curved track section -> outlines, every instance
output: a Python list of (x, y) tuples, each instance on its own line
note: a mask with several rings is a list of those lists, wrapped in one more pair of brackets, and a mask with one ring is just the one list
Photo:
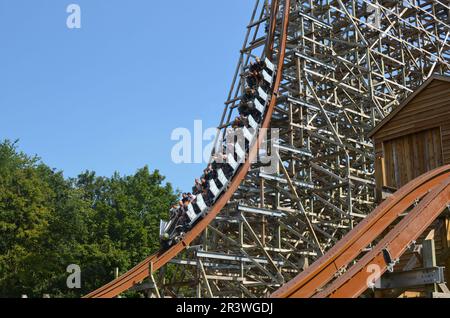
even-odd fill
[[(378, 265), (382, 273), (386, 272), (388, 265), (385, 261), (383, 255), (387, 250), (393, 259), (398, 259), (405, 251), (410, 243), (422, 234), (450, 203), (450, 164), (430, 172), (410, 182), (382, 204), (371, 214), (326, 254), (308, 269), (300, 274), (273, 294), (273, 298), (283, 298), (294, 297), (298, 298), (317, 297), (359, 297), (368, 287), (367, 282), (372, 272), (367, 270), (370, 265)], [(366, 247), (378, 237), (412, 205), (421, 198), (421, 202), (388, 233), (379, 244), (357, 262), (350, 270), (327, 286), (325, 290), (318, 292), (328, 283), (334, 279), (341, 270), (346, 268)]]
[[(117, 279), (85, 296), (84, 298), (110, 298), (115, 297), (142, 281), (150, 275), (150, 266), (154, 272), (162, 267), (175, 257), (194, 241), (208, 226), (220, 212), (231, 198), (242, 182), (247, 174), (251, 164), (257, 156), (259, 148), (263, 142), (265, 136), (259, 135), (257, 141), (251, 148), (248, 154), (246, 161), (234, 177), (227, 190), (214, 205), (205, 217), (176, 244), (166, 251), (159, 252), (151, 256)], [(282, 15), (280, 43), (279, 42), (278, 62), (276, 73), (275, 80), (271, 89), (271, 99), (262, 123), (260, 128), (264, 129), (269, 127), (274, 109), (277, 102), (278, 93), (282, 79), (287, 40), (289, 21), (290, 0), (284, 0), (284, 11)], [(277, 14), (271, 13), (271, 20), (270, 37), (267, 44), (268, 52), (272, 51), (275, 34), (275, 28), (277, 24)], [(279, 8), (279, 0), (274, 0), (272, 8)]]

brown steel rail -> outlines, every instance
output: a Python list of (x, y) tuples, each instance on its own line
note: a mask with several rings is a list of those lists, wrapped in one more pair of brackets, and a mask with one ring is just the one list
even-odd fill
[(273, 53), (274, 43), (273, 39), (276, 30), (277, 20), (276, 18), (278, 13), (279, 7), (279, 0), (276, 0), (271, 2), (271, 17), (269, 27), (269, 31), (267, 40), (266, 45), (265, 53), (267, 57), (271, 58), (271, 54)]
[(392, 260), (399, 259), (407, 249), (409, 245), (419, 237), (439, 216), (447, 207), (450, 202), (450, 178), (447, 178), (444, 182), (432, 191), (398, 224), (383, 239), (375, 248), (368, 253), (360, 260), (346, 273), (331, 284), (328, 288), (314, 296), (318, 298), (330, 297), (333, 298), (355, 298), (360, 296), (368, 287), (369, 280), (374, 273), (368, 270), (368, 266), (378, 266), (380, 275), (387, 271), (388, 265), (384, 256), (384, 251), (388, 251)]
[[(442, 185), (450, 179), (450, 165), (448, 165), (434, 170), (417, 178), (409, 183), (384, 202), (376, 209), (362, 222), (356, 227), (343, 239), (335, 245), (332, 249), (309, 268), (275, 292), (271, 297), (282, 298), (292, 297), (303, 298), (315, 296), (318, 290), (322, 288), (335, 277), (336, 273), (345, 268), (376, 238), (404, 212), (409, 207), (418, 199), (422, 198), (431, 190)], [(325, 292), (318, 294), (322, 297), (326, 296)], [(408, 216), (408, 218), (412, 215), (412, 211)], [(436, 213), (440, 214), (441, 209)], [(338, 297), (343, 295), (338, 293)]]
[[(194, 241), (207, 227), (216, 217), (231, 198), (246, 176), (251, 164), (256, 157), (260, 146), (263, 142), (264, 136), (260, 134), (257, 141), (253, 146), (249, 152), (248, 158), (238, 172), (234, 177), (227, 190), (214, 205), (206, 216), (190, 231), (185, 235), (181, 241), (164, 252), (159, 252), (149, 257), (138, 265), (117, 279), (83, 297), (84, 298), (110, 298), (115, 297), (127, 290), (151, 275), (150, 270), (150, 264), (154, 272), (158, 270), (175, 257)], [(272, 87), (272, 97), (262, 124), (261, 129), (269, 128), (273, 112), (277, 102), (278, 93), (282, 78), (288, 31), (290, 7), (290, 0), (284, 0), (284, 9), (281, 36), (278, 51), (278, 62), (276, 78)], [(276, 15), (271, 13), (271, 24), (273, 27), (276, 23)], [(274, 40), (274, 31), (272, 34), (273, 38), (269, 44), (271, 48)], [(280, 0), (274, 0), (277, 9)]]

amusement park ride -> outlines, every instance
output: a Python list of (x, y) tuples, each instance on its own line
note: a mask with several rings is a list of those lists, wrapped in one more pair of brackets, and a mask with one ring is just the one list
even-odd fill
[[(238, 108), (246, 88), (245, 73), (256, 56), (265, 62), (263, 86), (258, 87), (254, 102), (261, 117), (243, 127), (247, 147), (234, 146), (235, 153), (221, 167), (209, 188), (208, 198), (201, 194), (188, 207), (189, 225), (184, 232), (179, 232), (167, 246), (112, 282), (89, 294), (87, 298), (115, 297), (128, 290), (141, 291), (156, 297), (444, 297), (450, 294), (446, 284), (450, 279), (450, 82), (450, 5), (447, 0), (257, 0), (250, 20), (238, 63), (218, 129), (218, 136), (225, 135), (238, 114)], [(275, 145), (277, 162), (275, 172), (267, 173), (258, 159), (266, 153), (264, 137), (258, 129), (278, 129), (279, 134), (271, 140)]]

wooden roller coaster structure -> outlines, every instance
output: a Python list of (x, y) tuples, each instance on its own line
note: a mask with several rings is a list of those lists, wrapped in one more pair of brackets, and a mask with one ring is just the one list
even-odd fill
[[(256, 158), (258, 149), (263, 141), (263, 135), (259, 135), (257, 143), (255, 143), (249, 152), (249, 156), (241, 168), (228, 187), (226, 192), (215, 204), (208, 213), (192, 230), (187, 233), (181, 241), (166, 251), (158, 253), (150, 257), (118, 279), (86, 296), (88, 298), (109, 297), (113, 297), (127, 290), (144, 279), (150, 276), (150, 265), (156, 271), (166, 264), (194, 241), (206, 228), (228, 202), (237, 189), (250, 168), (250, 164)], [(281, 72), (278, 71), (273, 85), (272, 96), (267, 112), (262, 124), (262, 128), (268, 128), (277, 98), (277, 94), (281, 81)], [(284, 54), (286, 47), (287, 30), (288, 20), (288, 12), (286, 9), (283, 21), (283, 35), (281, 39), (278, 61), (279, 61), (278, 70), (283, 69)], [(272, 46), (271, 41), (268, 46)], [(275, 25), (274, 21), (271, 25)], [(288, 5), (290, 0), (287, 0)]]
[[(360, 283), (365, 282), (367, 265), (375, 262), (383, 272), (387, 265), (380, 260), (387, 250), (396, 259), (412, 241), (423, 232), (442, 210), (448, 197), (448, 166), (430, 173), (412, 182), (376, 208), (373, 145), (367, 134), (405, 98), (433, 74), (450, 75), (450, 7), (447, 1), (415, 0), (395, 1), (335, 0), (256, 0), (239, 60), (218, 130), (218, 136), (231, 125), (245, 87), (244, 74), (252, 57), (268, 58), (276, 64), (276, 74), (270, 92), (270, 100), (260, 127), (276, 129), (268, 138), (276, 145), (268, 150), (261, 132), (249, 151), (246, 160), (230, 182), (225, 192), (211, 208), (206, 216), (175, 245), (168, 250), (156, 253), (112, 282), (89, 294), (86, 298), (115, 297), (128, 290), (145, 291), (163, 297), (265, 297), (359, 296), (365, 289)], [(254, 160), (269, 154), (276, 159), (276, 173), (266, 173), (263, 164)], [(356, 260), (356, 265), (338, 279), (334, 276)], [(381, 242), (372, 247), (382, 231), (388, 231)], [(411, 235), (402, 237), (402, 231), (414, 229)], [(361, 251), (369, 246), (371, 250), (361, 257)]]

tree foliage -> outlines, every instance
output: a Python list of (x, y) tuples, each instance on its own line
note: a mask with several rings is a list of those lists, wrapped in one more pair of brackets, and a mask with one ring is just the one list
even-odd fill
[[(118, 267), (123, 272), (139, 262), (158, 248), (159, 220), (166, 218), (169, 207), (176, 201), (176, 195), (170, 184), (164, 182), (165, 178), (156, 170), (151, 172), (148, 167), (144, 167), (131, 176), (122, 176), (116, 173), (110, 178), (96, 176), (95, 172), (87, 171), (72, 179), (65, 179), (62, 172), (50, 168), (37, 157), (31, 157), (17, 150), (17, 144), (5, 140), (0, 145), (0, 297), (17, 297), (24, 293), (31, 297), (40, 297), (44, 294), (49, 294), (53, 297), (78, 297), (106, 283), (114, 278), (114, 268)], [(68, 289), (66, 283), (67, 276), (66, 267), (71, 264), (77, 264), (81, 267), (82, 289)]]

